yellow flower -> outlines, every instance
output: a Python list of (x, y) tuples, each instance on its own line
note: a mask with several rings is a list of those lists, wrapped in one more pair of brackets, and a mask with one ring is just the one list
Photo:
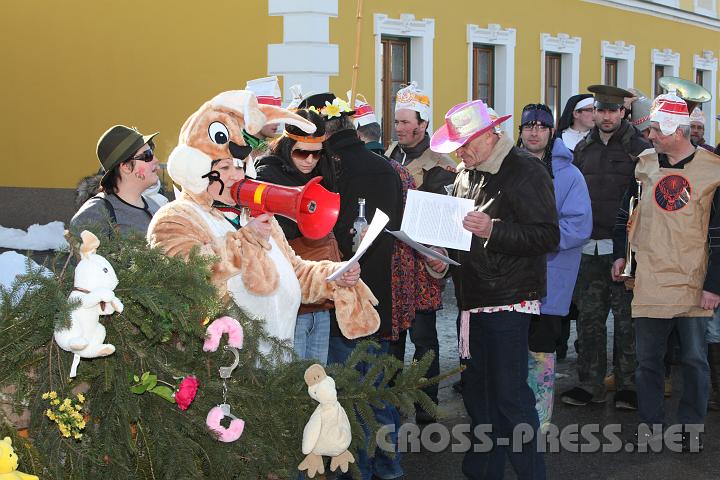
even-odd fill
[(318, 114), (320, 113), (315, 106), (311, 106), (307, 109), (310, 111), (314, 112)]
[(50, 401), (51, 405), (57, 405), (61, 402), (57, 399), (54, 399)]
[(347, 112), (351, 111), (351, 110), (348, 103), (342, 99), (338, 97), (336, 97), (333, 101), (333, 105), (335, 105), (339, 107), (340, 112)]
[(46, 392), (42, 394), (42, 399), (44, 400), (48, 399), (49, 395), (49, 392)]
[(82, 437), (82, 433), (78, 433), (80, 432), (74, 434), (74, 438), (77, 440), (80, 440)]
[(63, 405), (67, 407), (70, 407), (71, 405), (71, 400), (69, 398), (65, 398), (63, 402)]
[(81, 430), (85, 428), (86, 424), (84, 420), (80, 420), (82, 421), (78, 422), (78, 429)]
[(324, 109), (323, 108), (324, 114), (329, 118), (338, 117), (342, 116), (340, 114), (341, 111), (339, 105), (333, 104), (335, 103), (331, 104), (330, 103), (326, 101), (325, 104), (326, 105)]
[(54, 391), (50, 391), (48, 395), (50, 399), (54, 399), (53, 400), (57, 398), (57, 393)]
[(77, 396), (79, 402), (82, 403), (85, 401), (85, 398), (83, 394), (82, 393), (78, 393)]
[(52, 411), (51, 409), (47, 409), (45, 413), (48, 418), (52, 420), (56, 419), (55, 418), (55, 414)]
[(67, 405), (63, 404), (59, 406), (59, 410), (60, 412), (64, 412), (66, 408), (66, 406)]
[(76, 406), (75, 404), (75, 409), (78, 411), (82, 409), (82, 405), (78, 404)]

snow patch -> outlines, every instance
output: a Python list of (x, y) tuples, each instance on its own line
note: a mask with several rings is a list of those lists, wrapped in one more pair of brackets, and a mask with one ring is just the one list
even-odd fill
[[(31, 269), (35, 272), (39, 267), (45, 276), (51, 276), (52, 274), (47, 268), (39, 266), (37, 263), (25, 256), (13, 251), (10, 251), (0, 254), (0, 285), (9, 291), (18, 275), (23, 275), (28, 273), (28, 262)], [(15, 304), (23, 297), (27, 289), (27, 285), (21, 285), (11, 301)]]
[(29, 227), (27, 233), (23, 230), (19, 229), (8, 228), (0, 226), (0, 247), (21, 250), (60, 250), (68, 248), (68, 244), (64, 236), (65, 227), (63, 222), (55, 221), (44, 225), (35, 224)]

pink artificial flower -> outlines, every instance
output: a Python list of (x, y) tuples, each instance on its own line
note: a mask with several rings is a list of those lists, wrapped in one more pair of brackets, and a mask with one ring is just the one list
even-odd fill
[(195, 376), (187, 376), (179, 384), (178, 390), (175, 394), (175, 399), (178, 406), (182, 411), (187, 410), (190, 405), (193, 401), (196, 395), (198, 389), (199, 383)]

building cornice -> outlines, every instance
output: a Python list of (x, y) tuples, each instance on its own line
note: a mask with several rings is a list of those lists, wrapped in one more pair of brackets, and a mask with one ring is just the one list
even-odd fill
[(657, 3), (644, 0), (582, 0), (588, 3), (592, 3), (644, 14), (688, 24), (716, 31), (720, 31), (720, 20), (716, 18)]

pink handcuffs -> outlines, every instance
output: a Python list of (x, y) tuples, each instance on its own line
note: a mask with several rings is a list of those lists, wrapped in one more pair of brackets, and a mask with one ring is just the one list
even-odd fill
[[(224, 333), (228, 333), (228, 343), (222, 349), (233, 352), (235, 358), (231, 366), (219, 368), (220, 376), (223, 380), (223, 403), (212, 408), (207, 415), (206, 424), (210, 430), (216, 433), (219, 441), (228, 443), (238, 440), (243, 432), (245, 424), (244, 420), (238, 418), (230, 412), (231, 407), (227, 402), (227, 389), (226, 380), (231, 377), (233, 371), (239, 363), (239, 350), (243, 345), (243, 330), (239, 322), (231, 317), (225, 316), (215, 320), (208, 326), (203, 350), (207, 352), (213, 352), (218, 349), (221, 338)], [(222, 426), (220, 422), (225, 417), (231, 418), (230, 424), (227, 428)]]

